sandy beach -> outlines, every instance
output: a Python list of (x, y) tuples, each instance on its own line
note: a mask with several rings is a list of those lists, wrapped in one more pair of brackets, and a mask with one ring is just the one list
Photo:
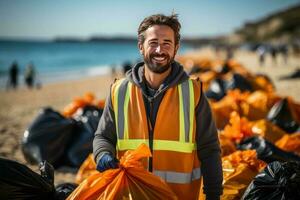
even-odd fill
[[(21, 151), (20, 142), (27, 127), (33, 120), (36, 116), (40, 108), (50, 106), (55, 110), (60, 111), (76, 97), (83, 96), (86, 92), (90, 92), (94, 93), (97, 99), (103, 99), (108, 95), (110, 85), (114, 77), (109, 76), (97, 76), (71, 81), (55, 83), (45, 85), (40, 89), (29, 90), (25, 88), (21, 88), (15, 91), (0, 91), (0, 156), (20, 162), (28, 166), (38, 173), (37, 166), (30, 166), (25, 160)], [(293, 72), (300, 67), (300, 57), (292, 56), (289, 59), (287, 64), (283, 63), (283, 58), (279, 57), (275, 66), (271, 59), (267, 56), (265, 65), (263, 67), (259, 66), (258, 60), (256, 55), (252, 53), (241, 51), (235, 52), (234, 59), (244, 65), (247, 69), (253, 73), (262, 73), (266, 74), (271, 78), (275, 85), (277, 93), (281, 96), (289, 96), (293, 97), (295, 101), (300, 102), (300, 79), (282, 80), (278, 80), (282, 76), (287, 75)], [(70, 182), (74, 182), (75, 174), (70, 173), (56, 172), (55, 179), (55, 183)], [(215, 59), (217, 57), (212, 50), (208, 48), (197, 51), (187, 54), (190, 56), (196, 56)]]

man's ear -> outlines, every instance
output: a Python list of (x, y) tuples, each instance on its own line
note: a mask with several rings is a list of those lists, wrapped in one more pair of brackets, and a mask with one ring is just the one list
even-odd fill
[(142, 45), (139, 41), (138, 46), (139, 50), (141, 55), (143, 55), (143, 43)]
[(180, 46), (179, 42), (175, 47), (175, 55), (176, 55), (178, 50)]

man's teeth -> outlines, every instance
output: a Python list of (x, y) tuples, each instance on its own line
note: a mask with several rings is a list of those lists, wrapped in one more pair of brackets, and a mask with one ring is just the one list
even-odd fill
[(154, 57), (155, 60), (162, 61), (166, 58), (164, 57)]

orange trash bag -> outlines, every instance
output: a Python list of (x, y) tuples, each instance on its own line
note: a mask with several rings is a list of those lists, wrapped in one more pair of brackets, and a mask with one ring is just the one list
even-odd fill
[(281, 139), (276, 142), (276, 146), (280, 148), (285, 151), (292, 152), (298, 154), (300, 157), (300, 132), (296, 132), (298, 133), (290, 134), (292, 135), (286, 134), (281, 138)]
[(74, 99), (71, 103), (64, 107), (63, 112), (62, 111), (63, 116), (67, 117), (71, 117), (79, 108), (82, 108), (87, 105), (94, 105), (95, 97), (93, 93), (89, 92), (86, 92), (83, 97), (79, 97), (75, 98)]
[(221, 151), (221, 155), (222, 157), (230, 154), (236, 151), (236, 148), (234, 143), (231, 139), (227, 137), (222, 133), (220, 132), (218, 135), (220, 143)]
[(96, 173), (100, 173), (96, 170), (96, 164), (93, 157), (93, 154), (90, 154), (82, 164), (79, 169), (76, 175), (75, 181), (78, 185), (79, 184), (84, 180), (90, 176)]
[(267, 165), (262, 161), (257, 159), (257, 155), (255, 150), (247, 150), (245, 151), (237, 151), (229, 155), (222, 158), (223, 178), (224, 178), (223, 183), (224, 191), (223, 189), (223, 194), (221, 197), (222, 200), (239, 200), (242, 196), (247, 187), (255, 176)]
[[(223, 180), (223, 193), (221, 197), (222, 200), (240, 200), (246, 189), (253, 179), (259, 172), (265, 168), (266, 165), (267, 164), (257, 158), (256, 150), (252, 150), (240, 151), (238, 150), (231, 154), (222, 158)], [(201, 189), (200, 200), (204, 200), (206, 199), (205, 195)]]
[(172, 191), (166, 183), (160, 178), (145, 170), (140, 159), (152, 156), (150, 150), (145, 144), (141, 144), (135, 151), (127, 151), (120, 160), (120, 164), (118, 169), (111, 169), (101, 173), (93, 173), (80, 184), (71, 194), (66, 200), (104, 200), (127, 199), (177, 199), (176, 195)]
[(237, 112), (233, 111), (230, 115), (230, 119), (229, 124), (226, 125), (223, 131), (221, 131), (221, 134), (235, 143), (240, 143), (240, 141), (248, 137), (251, 137), (253, 134), (251, 127), (251, 125), (247, 118), (243, 117), (240, 117), (240, 116)]

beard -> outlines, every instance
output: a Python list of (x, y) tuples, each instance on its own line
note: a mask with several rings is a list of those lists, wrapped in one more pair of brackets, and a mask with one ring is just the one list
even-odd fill
[(153, 62), (153, 58), (156, 56), (158, 56), (158, 54), (154, 54), (156, 53), (150, 55), (150, 58), (146, 58), (144, 55), (144, 61), (150, 71), (155, 72), (153, 73), (161, 74), (165, 72), (170, 68), (173, 61), (174, 61), (174, 57), (170, 57), (170, 56), (166, 54), (162, 54), (159, 56), (163, 56), (165, 57), (167, 61), (166, 64), (162, 64)]

